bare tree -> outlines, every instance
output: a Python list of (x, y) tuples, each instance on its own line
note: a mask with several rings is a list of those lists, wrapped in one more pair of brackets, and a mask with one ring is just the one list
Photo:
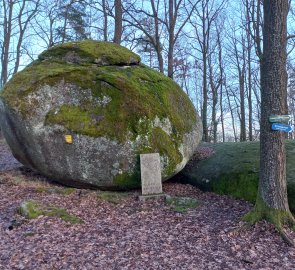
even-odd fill
[(84, 11), (86, 7), (86, 2), (83, 0), (70, 0), (68, 1), (62, 1), (59, 6), (59, 18), (61, 22), (61, 26), (57, 27), (56, 31), (58, 36), (60, 36), (60, 43), (62, 43), (73, 40), (77, 40), (86, 39), (87, 35), (85, 31), (86, 25), (84, 19), (85, 15), (86, 15)]
[(225, 82), (226, 88), (225, 86), (225, 91), (227, 100), (227, 104), (230, 112), (231, 117), (232, 127), (234, 137), (234, 141), (237, 142), (238, 140), (235, 121), (234, 109), (232, 105), (230, 92), (230, 88)]
[(254, 41), (256, 54), (259, 60), (259, 62), (261, 62), (263, 54), (262, 49), (262, 37), (263, 33), (262, 6), (262, 1), (260, 0), (246, 0), (247, 6), (247, 12), (249, 16), (250, 22), (251, 27), (248, 29), (251, 29), (250, 33), (251, 33), (252, 38)]
[[(212, 103), (211, 118), (211, 134), (209, 139), (210, 141), (212, 137), (215, 144), (217, 141), (217, 132), (218, 122), (219, 122), (217, 118), (217, 110), (220, 87), (222, 83), (219, 67), (220, 67), (219, 63), (217, 61), (217, 67), (214, 67), (213, 59), (212, 58), (216, 56), (215, 51), (218, 47), (218, 43), (214, 44), (213, 43), (213, 48), (210, 49), (211, 51), (208, 58), (209, 83), (209, 87), (211, 94)], [(219, 59), (219, 57), (216, 58)]]
[(9, 52), (10, 45), (10, 41), (12, 36), (12, 32), (13, 14), (14, 4), (15, 4), (13, 0), (5, 1), (7, 0), (2, 0), (3, 10), (3, 15), (4, 19), (3, 22), (3, 38), (1, 52), (1, 63), (2, 67), (1, 72), (1, 82), (0, 86), (2, 87), (7, 81), (8, 77), (8, 70), (10, 51)]
[[(224, 76), (224, 68), (223, 57), (222, 50), (223, 52), (222, 46), (221, 37), (223, 25), (222, 23), (220, 28), (220, 26), (218, 27), (216, 23), (217, 36), (217, 40), (218, 56), (218, 61), (220, 76), (219, 80), (220, 84), (220, 96), (219, 100), (220, 108), (220, 117), (222, 132), (222, 142), (225, 142), (225, 131), (224, 116), (223, 96)], [(216, 128), (217, 130), (217, 125)]]
[(151, 11), (140, 7), (137, 7), (135, 3), (127, 3), (124, 7), (123, 5), (123, 10), (126, 15), (123, 19), (129, 26), (137, 28), (142, 34), (139, 40), (144, 40), (152, 46), (156, 53), (158, 62), (159, 71), (164, 73), (164, 61), (163, 59), (161, 39), (160, 37), (163, 26), (162, 20), (160, 18), (160, 6), (161, 0), (150, 0), (146, 2), (150, 4)]
[[(197, 5), (201, 0), (194, 1), (194, 3), (190, 3), (189, 1), (181, 0), (168, 0), (168, 11), (167, 8), (167, 4), (165, 0), (165, 20), (163, 21), (166, 27), (168, 34), (168, 73), (168, 77), (173, 78), (174, 72), (174, 48), (177, 41), (183, 29), (188, 22)], [(189, 9), (187, 6), (190, 4)]]
[[(20, 61), (22, 54), (22, 46), (25, 38), (25, 34), (27, 30), (30, 23), (38, 11), (40, 0), (24, 0), (20, 1), (6, 0), (2, 0), (3, 18), (2, 28), (3, 30), (3, 35), (1, 45), (1, 79), (0, 86), (3, 86), (7, 81), (9, 77), (14, 74), (18, 71), (20, 65)], [(13, 38), (13, 44), (11, 43)], [(11, 68), (11, 71), (8, 69)]]
[(16, 49), (16, 54), (14, 67), (13, 74), (14, 74), (18, 71), (20, 62), (21, 54), (21, 47), (23, 43), (25, 33), (28, 27), (28, 26), (32, 19), (36, 14), (38, 10), (39, 6), (40, 0), (32, 1), (31, 4), (33, 5), (25, 6), (31, 3), (28, 1), (23, 0), (20, 7), (19, 13), (17, 18), (19, 31), (18, 32), (18, 39)]
[[(106, 41), (113, 41), (114, 36), (114, 30), (115, 26), (113, 22), (115, 18), (115, 13), (113, 10), (116, 5), (113, 5), (114, 1), (100, 0), (80, 0), (85, 6), (85, 13), (83, 16), (86, 22), (84, 27), (87, 28), (87, 37), (91, 39), (101, 40)], [(119, 12), (118, 15), (119, 17)]]
[(253, 116), (252, 95), (252, 60), (251, 62), (252, 57), (252, 53), (253, 41), (251, 35), (251, 10), (250, 1), (252, 0), (244, 0), (246, 25), (245, 27), (246, 33), (247, 53), (247, 75), (248, 73), (247, 80), (247, 85), (246, 83), (247, 89), (248, 108), (249, 114), (249, 121), (248, 119), (249, 127), (249, 140), (252, 141), (253, 139)]
[(208, 68), (207, 61), (209, 54), (209, 45), (210, 41), (213, 22), (215, 21), (220, 12), (224, 8), (225, 0), (218, 4), (214, 1), (204, 0), (200, 0), (200, 6), (196, 6), (194, 9), (195, 11), (192, 17), (189, 18), (191, 24), (194, 30), (195, 34), (199, 47), (197, 50), (201, 53), (202, 63), (202, 69), (203, 77), (202, 75), (203, 85), (202, 93), (203, 99), (202, 110), (201, 117), (202, 115), (203, 133), (203, 140), (207, 142), (209, 141), (208, 122)]
[(286, 100), (287, 96), (287, 82), (286, 61), (287, 55), (286, 51), (287, 35), (287, 28), (288, 0), (264, 0), (264, 22), (263, 45), (263, 51), (261, 77), (261, 92), (262, 96), (261, 113), (261, 128), (260, 167), (260, 174), (258, 194), (254, 210), (247, 215), (246, 219), (253, 223), (261, 219), (265, 219), (274, 224), (288, 243), (294, 245), (294, 243), (286, 234), (283, 230), (283, 224), (288, 223), (294, 225), (295, 221), (289, 209), (287, 196), (286, 171), (285, 136), (281, 131), (272, 131), (269, 116), (273, 114), (287, 114)]
[(241, 49), (242, 51), (240, 56), (237, 45), (237, 41), (235, 38), (234, 43), (234, 50), (236, 62), (237, 72), (238, 70), (239, 89), (240, 109), (239, 115), (240, 117), (240, 141), (246, 141), (246, 126), (245, 105), (245, 85), (246, 65), (246, 55), (245, 40), (244, 36), (242, 36), (242, 40)]

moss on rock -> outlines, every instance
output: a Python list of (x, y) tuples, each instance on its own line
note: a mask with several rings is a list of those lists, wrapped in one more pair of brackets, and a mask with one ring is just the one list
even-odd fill
[(212, 184), (212, 191), (221, 194), (229, 194), (236, 198), (244, 199), (253, 203), (255, 203), (258, 186), (258, 179), (259, 175), (256, 173), (236, 173), (228, 174), (224, 173), (226, 174), (221, 175), (218, 181), (214, 181)]
[(83, 221), (79, 218), (73, 215), (70, 215), (65, 209), (56, 207), (48, 206), (46, 207), (35, 201), (31, 200), (26, 200), (28, 201), (23, 202), (18, 209), (18, 213), (28, 219), (34, 219), (42, 215), (45, 216), (53, 217), (57, 217), (63, 220), (72, 224), (76, 224), (83, 223)]
[(117, 175), (113, 178), (113, 181), (114, 185), (122, 190), (137, 188), (140, 186), (140, 175), (139, 170), (134, 170), (136, 171), (130, 174), (125, 172)]
[[(227, 194), (237, 198), (241, 198), (249, 201), (255, 203), (257, 194), (259, 177), (259, 157), (259, 142), (242, 142), (238, 143), (221, 143), (209, 146), (214, 149), (215, 153), (207, 159), (198, 162), (190, 161), (185, 169), (179, 174), (183, 180), (199, 187), (204, 190), (213, 191), (220, 194)], [(294, 140), (286, 140), (287, 166), (287, 184), (289, 205), (292, 212), (295, 212), (295, 142)]]
[(138, 124), (141, 119), (154, 119), (155, 117), (164, 118), (168, 115), (174, 129), (178, 132), (180, 138), (185, 133), (190, 131), (197, 121), (195, 111), (189, 99), (176, 83), (167, 77), (143, 65), (123, 68), (117, 66), (99, 67), (91, 65), (87, 66), (66, 63), (38, 61), (15, 75), (5, 86), (1, 96), (9, 105), (17, 110), (26, 118), (34, 117), (32, 107), (38, 107), (38, 99), (33, 100), (35, 104), (27, 102), (27, 96), (44, 85), (54, 86), (60, 81), (78, 86), (80, 90), (91, 89), (94, 98), (110, 97), (110, 102), (105, 106), (91, 100), (86, 100), (78, 106), (63, 104), (56, 113), (56, 108), (48, 112), (44, 125), (63, 125), (68, 129), (78, 133), (94, 137), (99, 137), (104, 135), (122, 142), (126, 137), (129, 130), (136, 135), (148, 132), (147, 130), (142, 130)]
[(113, 43), (105, 42), (95, 42), (92, 40), (84, 40), (86, 41), (71, 42), (60, 45), (55, 46), (46, 51), (39, 55), (39, 60), (43, 61), (45, 60), (54, 61), (63, 61), (69, 63), (83, 64), (87, 63), (91, 63), (99, 65), (125, 65), (136, 64), (140, 62), (140, 57), (134, 53), (125, 48)]
[(181, 162), (183, 157), (179, 150), (179, 145), (177, 144), (177, 140), (175, 140), (160, 128), (154, 128), (152, 132), (151, 140), (151, 144), (154, 151), (159, 152), (161, 157), (167, 157), (167, 165), (165, 169), (165, 175), (169, 175), (172, 174), (175, 169), (176, 165), (180, 163)]
[(43, 215), (43, 211), (41, 207), (37, 202), (30, 200), (23, 202), (17, 210), (18, 213), (28, 219), (32, 219), (36, 218), (41, 215)]
[[(22, 71), (16, 74), (4, 87), (1, 96), (6, 119), (2, 118), (9, 137), (16, 136), (10, 140), (11, 147), (20, 161), (34, 169), (45, 172), (46, 176), (61, 178), (70, 186), (78, 176), (78, 181), (89, 182), (90, 185), (119, 186), (123, 188), (140, 186), (139, 167), (135, 164), (139, 153), (159, 152), (164, 163), (163, 177), (167, 178), (180, 170), (193, 152), (201, 137), (201, 123), (189, 98), (173, 80), (139, 63), (140, 59), (137, 55), (116, 44), (86, 40), (59, 45), (42, 53), (38, 59)], [(74, 138), (71, 148), (64, 145), (63, 140), (65, 134), (72, 134)], [(101, 175), (99, 185), (93, 171), (96, 169), (98, 175), (103, 169), (104, 164), (108, 169), (107, 175)], [(45, 165), (41, 163), (42, 158), (34, 156), (42, 152), (42, 157), (52, 158), (52, 164)], [(80, 168), (86, 171), (74, 173), (73, 167)], [(20, 129), (17, 135), (11, 135), (16, 126)], [(25, 146), (21, 153), (16, 142)], [(26, 133), (26, 137), (19, 142), (21, 133)], [(96, 166), (95, 159), (101, 159), (101, 163)], [(62, 154), (71, 157), (61, 159)], [(34, 137), (34, 143), (27, 137)], [(92, 181), (86, 177), (91, 174)], [(80, 160), (76, 157), (82, 153)], [(186, 141), (187, 135), (192, 138)], [(24, 125), (21, 129), (19, 121)], [(70, 175), (65, 174), (66, 169)], [(60, 167), (58, 173), (56, 167)], [(122, 164), (122, 168), (117, 168)]]

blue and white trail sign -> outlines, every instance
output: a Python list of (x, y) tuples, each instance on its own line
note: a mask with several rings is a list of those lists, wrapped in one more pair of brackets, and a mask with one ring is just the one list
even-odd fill
[(293, 130), (292, 126), (287, 124), (275, 123), (273, 123), (272, 126), (272, 130), (274, 130), (286, 132), (292, 132)]

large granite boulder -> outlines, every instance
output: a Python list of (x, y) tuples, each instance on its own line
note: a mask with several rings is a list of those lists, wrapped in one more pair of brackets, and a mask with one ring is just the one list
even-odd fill
[(4, 135), (15, 157), (26, 166), (67, 185), (76, 186), (94, 186), (104, 188), (125, 188), (140, 186), (139, 153), (160, 152), (163, 179), (167, 179), (182, 169), (193, 154), (201, 138), (201, 123), (190, 100), (177, 84), (162, 74), (141, 64), (139, 56), (120, 46), (111, 43), (91, 41), (80, 41), (54, 47), (42, 53), (39, 58), (12, 78), (4, 87), (1, 97), (1, 113), (0, 120)]

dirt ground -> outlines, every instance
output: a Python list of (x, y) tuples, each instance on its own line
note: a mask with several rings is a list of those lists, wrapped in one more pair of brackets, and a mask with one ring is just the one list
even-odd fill
[[(83, 189), (70, 189), (54, 183), (36, 173), (24, 169), (12, 156), (2, 139), (0, 145), (0, 270), (15, 269), (113, 269), (233, 269), (295, 269), (295, 249), (288, 246), (281, 238), (272, 225), (262, 221), (249, 229), (239, 230), (243, 224), (240, 220), (252, 207), (249, 203), (224, 196), (203, 192), (193, 186), (176, 183), (167, 183), (163, 185), (164, 192), (174, 198), (185, 197), (198, 202), (197, 207), (179, 209), (176, 205), (167, 203), (164, 199), (142, 202), (138, 200), (139, 190), (134, 190), (127, 193), (110, 193)], [(72, 224), (57, 217), (51, 217), (42, 215), (35, 219), (28, 220), (16, 213), (20, 204), (28, 199), (33, 200), (43, 205), (60, 207), (83, 220), (83, 224)], [(287, 229), (288, 234), (295, 240), (295, 233)]]

